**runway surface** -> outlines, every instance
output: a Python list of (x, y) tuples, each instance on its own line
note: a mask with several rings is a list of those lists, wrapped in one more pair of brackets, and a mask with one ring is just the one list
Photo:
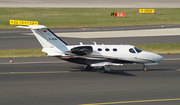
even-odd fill
[(170, 0), (172, 1), (166, 0), (50, 0), (52, 1), (46, 0), (0, 0), (0, 7), (42, 7), (65, 8), (179, 8), (180, 6), (180, 1), (178, 0)]
[[(137, 105), (150, 105), (154, 104), (163, 105), (167, 105), (171, 104), (175, 105), (179, 105), (180, 101), (180, 89), (179, 91), (180, 85), (179, 83), (180, 79), (180, 64), (179, 66), (180, 59), (180, 55), (163, 55), (165, 60), (158, 65), (154, 66), (148, 66), (149, 71), (145, 72), (142, 69), (143, 65), (126, 65), (118, 67), (111, 67), (112, 71), (104, 74), (99, 73), (98, 69), (93, 69), (93, 71), (86, 71), (83, 69), (83, 65), (81, 65), (70, 63), (52, 57), (40, 58), (13, 58), (14, 63), (9, 63), (9, 59), (0, 59), (0, 87), (1, 85), (0, 94), (0, 104), (5, 105), (50, 105), (48, 104), (57, 105), (125, 105), (123, 104), (130, 105), (130, 104)], [(143, 44), (166, 43), (179, 43), (180, 35), (176, 34), (178, 35), (160, 36), (125, 37), (101, 38), (76, 38), (60, 37), (69, 44), (79, 44), (80, 41), (86, 44), (91, 43), (95, 40), (98, 44), (102, 43), (109, 44)], [(41, 48), (40, 44), (34, 36), (30, 35), (26, 35), (23, 33), (33, 33), (29, 30), (0, 30), (0, 45), (1, 43), (0, 49)], [(111, 31), (112, 33), (115, 31), (131, 31), (135, 30), (139, 31), (151, 29), (161, 29), (161, 26), (152, 26), (142, 27), (138, 26), (138, 30), (137, 27), (124, 27), (102, 28), (88, 28), (85, 32), (81, 29), (52, 29), (54, 33), (58, 33), (95, 32), (102, 32)], [(170, 28), (174, 29), (180, 27), (175, 25), (176, 26), (167, 26), (163, 29)]]
[(180, 59), (180, 55), (163, 55), (165, 60), (158, 65), (154, 66), (148, 66), (149, 70), (145, 73), (142, 69), (142, 65), (127, 65), (115, 67), (111, 67), (112, 71), (104, 74), (99, 73), (98, 69), (93, 69), (93, 71), (86, 71), (83, 69), (83, 65), (74, 64), (59, 60), (59, 59), (51, 57), (45, 58), (17, 58), (13, 59), (14, 63), (9, 63), (9, 59), (0, 59), (0, 87), (1, 85), (0, 94), (0, 104), (3, 105), (51, 105), (90, 105), (88, 104), (95, 105), (126, 105), (146, 105), (150, 105), (154, 104), (163, 105), (179, 105), (180, 101), (180, 89), (179, 91), (180, 85), (179, 83), (180, 79), (180, 64), (179, 66)]
[[(165, 60), (156, 66), (148, 66), (149, 70), (146, 72), (142, 72), (142, 65), (125, 65), (122, 67), (111, 67), (112, 71), (105, 74), (99, 73), (97, 68), (92, 71), (85, 71), (82, 65), (79, 65), (65, 62), (52, 57), (44, 58), (19, 58), (13, 59), (14, 63), (9, 63), (9, 59), (0, 59), (0, 104), (3, 105), (72, 105), (124, 105), (155, 105), (179, 105), (180, 101), (180, 83), (179, 85), (180, 77), (180, 55), (163, 55)], [(52, 1), (44, 0), (38, 0), (34, 1), (26, 0), (0, 0), (0, 7), (48, 7), (87, 8), (180, 8), (180, 0), (160, 0), (156, 1), (152, 0), (111, 0), (82, 0), (50, 0)], [(170, 36), (157, 36), (121, 38), (73, 38), (61, 37), (69, 44), (78, 44), (80, 41), (84, 43), (91, 43), (91, 41), (96, 41), (97, 43), (114, 44), (143, 44), (166, 43), (179, 43), (180, 36), (178, 35)], [(28, 35), (24, 35), (24, 33), (31, 33), (31, 30), (0, 30), (0, 49), (7, 49), (42, 48), (34, 36)], [(135, 27), (94, 28), (86, 28), (86, 32), (99, 31), (107, 31), (128, 30), (143, 29), (146, 28), (137, 26)], [(69, 32), (82, 32), (82, 29), (53, 29), (54, 33)], [(168, 26), (172, 28), (179, 28), (179, 26)], [(160, 26), (151, 26), (153, 27), (160, 28)], [(150, 25), (147, 29), (151, 29)]]

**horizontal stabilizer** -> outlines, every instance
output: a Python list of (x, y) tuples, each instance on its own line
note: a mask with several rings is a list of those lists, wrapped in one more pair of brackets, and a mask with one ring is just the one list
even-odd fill
[(15, 27), (21, 28), (30, 29), (30, 27), (28, 26), (17, 26)]
[(31, 25), (27, 26), (15, 26), (19, 28), (32, 29), (46, 29), (47, 27), (43, 25)]

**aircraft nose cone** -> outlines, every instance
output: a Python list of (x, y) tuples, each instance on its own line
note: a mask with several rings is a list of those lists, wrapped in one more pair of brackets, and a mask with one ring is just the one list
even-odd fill
[(154, 54), (154, 59), (156, 62), (160, 62), (164, 60), (164, 58), (160, 55), (156, 54), (155, 56)]

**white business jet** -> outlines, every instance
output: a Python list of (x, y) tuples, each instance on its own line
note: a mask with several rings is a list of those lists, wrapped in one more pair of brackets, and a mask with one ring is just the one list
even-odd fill
[(42, 46), (43, 47), (42, 51), (46, 53), (47, 55), (57, 57), (64, 60), (71, 62), (80, 64), (84, 64), (86, 69), (88, 70), (92, 70), (93, 66), (95, 68), (100, 68), (101, 73), (103, 73), (107, 71), (110, 71), (109, 66), (121, 66), (124, 64), (143, 64), (143, 70), (147, 72), (147, 65), (156, 65), (165, 58), (157, 54), (145, 51), (143, 51), (140, 49), (134, 46), (130, 45), (107, 45), (101, 44), (103, 45), (97, 45), (95, 42), (94, 45), (83, 45), (81, 42), (80, 45), (68, 45), (45, 26), (41, 25), (30, 25), (28, 26), (16, 26), (22, 28), (31, 29), (34, 34)]

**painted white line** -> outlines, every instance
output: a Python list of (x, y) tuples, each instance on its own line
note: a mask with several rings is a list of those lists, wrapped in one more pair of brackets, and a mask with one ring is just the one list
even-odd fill
[(18, 2), (23, 3), (34, 2), (38, 2), (36, 3), (41, 2), (45, 2), (43, 1), (37, 1), (39, 0), (34, 1), (26, 0), (28, 1), (22, 0), (4, 0), (7, 2)]
[(56, 33), (56, 35), (58, 35), (60, 37), (67, 37), (82, 38), (105, 38), (120, 37), (143, 37), (147, 36), (145, 37), (150, 36), (165, 36), (180, 35), (180, 28), (172, 28), (168, 29), (154, 29), (140, 30), (136, 30), (120, 31), (111, 31), (95, 32), (83, 32), (67, 33)]
[(65, 61), (46, 61), (48, 62), (44, 61), (46, 62), (19, 62), (7, 63), (0, 63), (1, 64), (34, 64), (47, 63), (68, 63)]
[(0, 72), (0, 75), (7, 74), (44, 74), (57, 73), (71, 73), (71, 71), (38, 71), (34, 72)]
[(166, 60), (180, 60), (180, 58), (166, 58), (168, 59), (163, 59)]
[(32, 33), (21, 33), (24, 35), (35, 35)]
[(146, 100), (139, 100), (131, 101), (127, 101), (113, 102), (109, 102), (97, 103), (83, 104), (78, 104), (81, 105), (109, 105), (122, 104), (128, 104), (132, 103), (130, 104), (137, 103), (148, 103), (157, 102), (161, 102), (174, 101), (180, 101), (180, 98), (176, 98), (172, 99), (160, 99)]

